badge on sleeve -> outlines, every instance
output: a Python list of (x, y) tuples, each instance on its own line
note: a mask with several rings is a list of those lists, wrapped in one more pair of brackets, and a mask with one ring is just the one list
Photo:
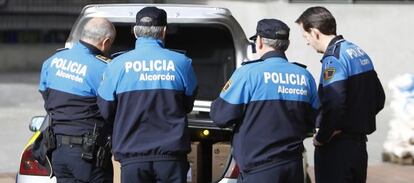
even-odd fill
[(331, 67), (332, 68), (328, 68), (324, 70), (324, 72), (323, 76), (324, 80), (327, 80), (332, 79), (335, 73), (335, 68)]
[(230, 81), (232, 80), (228, 80), (222, 89), (221, 93), (222, 92), (226, 92), (230, 86), (232, 82)]

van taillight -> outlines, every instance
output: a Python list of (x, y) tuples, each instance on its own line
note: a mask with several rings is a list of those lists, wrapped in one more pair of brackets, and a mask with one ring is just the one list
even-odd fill
[(237, 179), (239, 175), (239, 168), (234, 159), (233, 158), (229, 166), (228, 170), (224, 176), (226, 178)]
[(23, 175), (30, 175), (49, 176), (50, 174), (50, 167), (48, 166), (46, 167), (40, 164), (37, 160), (33, 159), (32, 154), (32, 147), (30, 146), (27, 148), (26, 148), (22, 155), (21, 160), (19, 173)]

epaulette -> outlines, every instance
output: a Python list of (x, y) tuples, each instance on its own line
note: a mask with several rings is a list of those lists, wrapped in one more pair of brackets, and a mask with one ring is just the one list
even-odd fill
[(345, 40), (340, 40), (338, 41), (334, 44), (328, 47), (323, 57), (324, 58), (328, 56), (335, 56), (333, 57), (339, 58), (341, 46), (340, 42), (341, 42)]
[(241, 66), (242, 65), (246, 65), (249, 64), (263, 61), (264, 60), (258, 59), (256, 60), (248, 61), (242, 62)]
[(186, 55), (187, 51), (183, 50), (175, 49), (171, 49), (169, 50), (173, 51)]
[(56, 48), (56, 53), (61, 51), (69, 49), (70, 48), (58, 48), (57, 50)]
[(292, 62), (290, 63), (294, 64), (298, 66), (306, 69), (308, 67), (306, 65), (296, 62)]
[(95, 57), (105, 63), (108, 63), (112, 60), (102, 55), (96, 55)]

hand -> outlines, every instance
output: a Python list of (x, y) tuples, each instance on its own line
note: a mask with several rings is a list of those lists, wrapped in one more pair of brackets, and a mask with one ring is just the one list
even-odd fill
[(335, 130), (332, 134), (330, 138), (331, 139), (335, 136), (341, 133), (343, 131), (339, 130)]
[[(317, 133), (316, 132), (313, 136), (313, 142), (314, 146), (320, 146), (324, 145), (324, 144), (318, 141), (317, 141), (316, 137)], [(332, 134), (330, 138), (329, 137), (329, 141), (335, 136), (341, 133), (343, 131), (339, 130), (335, 130)], [(318, 132), (319, 129), (315, 130)]]
[(318, 141), (317, 142), (316, 135), (317, 134), (316, 132), (313, 136), (313, 145), (316, 146), (321, 146), (324, 144), (322, 143)]

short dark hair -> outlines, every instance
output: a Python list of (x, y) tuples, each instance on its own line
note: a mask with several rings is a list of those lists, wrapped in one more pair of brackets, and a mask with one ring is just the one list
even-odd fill
[(310, 32), (311, 27), (312, 28), (316, 28), (322, 33), (326, 35), (336, 35), (336, 21), (332, 14), (324, 7), (316, 6), (315, 7), (311, 7), (304, 11), (300, 16), (295, 22), (299, 24), (302, 24), (303, 27), (306, 32)]

